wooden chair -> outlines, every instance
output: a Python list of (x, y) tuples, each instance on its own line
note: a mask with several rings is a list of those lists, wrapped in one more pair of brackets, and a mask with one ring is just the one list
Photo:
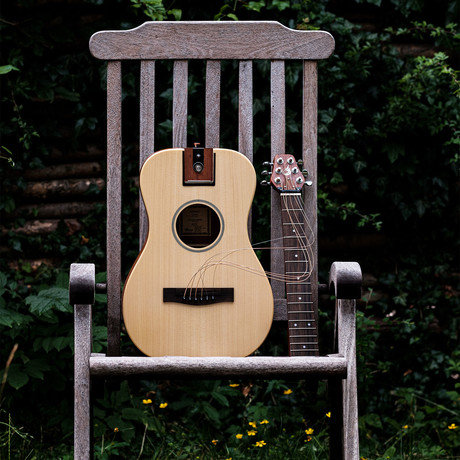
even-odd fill
[[(361, 273), (359, 265), (353, 262), (335, 262), (330, 269), (330, 287), (336, 298), (337, 353), (329, 356), (251, 357), (120, 357), (121, 293), (121, 163), (122, 154), (121, 123), (122, 78), (121, 61), (140, 60), (140, 166), (154, 150), (156, 60), (173, 60), (173, 126), (171, 147), (185, 148), (187, 144), (187, 101), (188, 61), (200, 59), (206, 62), (205, 98), (206, 102), (205, 147), (218, 147), (220, 142), (220, 114), (221, 60), (237, 60), (239, 69), (238, 98), (238, 150), (253, 161), (253, 60), (268, 60), (270, 65), (271, 117), (271, 153), (267, 160), (285, 151), (286, 130), (285, 61), (294, 60), (303, 65), (302, 136), (302, 158), (313, 185), (304, 188), (305, 210), (316, 236), (317, 118), (317, 60), (329, 58), (334, 48), (334, 40), (329, 33), (321, 31), (293, 31), (275, 22), (148, 22), (132, 30), (98, 32), (91, 38), (90, 48), (92, 55), (107, 62), (107, 284), (95, 284), (95, 269), (93, 264), (72, 264), (70, 275), (70, 302), (75, 308), (75, 459), (85, 459), (91, 457), (90, 394), (90, 377), (148, 374), (151, 378), (200, 377), (234, 378), (247, 377), (264, 379), (279, 378), (328, 378), (332, 404), (331, 433), (331, 458), (359, 459), (355, 350), (355, 300), (361, 296)], [(96, 292), (107, 292), (108, 314), (108, 345), (106, 355), (92, 355), (91, 350), (91, 309)], [(273, 281), (272, 286), (275, 305), (275, 320), (287, 321), (285, 288), (283, 282)], [(279, 195), (272, 190), (271, 239), (276, 242), (281, 236)], [(310, 277), (313, 302), (317, 309), (318, 285), (316, 243), (313, 243), (314, 254), (313, 271)], [(271, 271), (284, 274), (282, 251), (273, 250), (271, 256)], [(144, 206), (140, 204), (140, 242), (141, 248), (148, 229)]]

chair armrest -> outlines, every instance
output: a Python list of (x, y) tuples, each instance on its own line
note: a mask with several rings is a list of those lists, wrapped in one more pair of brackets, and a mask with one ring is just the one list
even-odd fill
[(329, 287), (331, 292), (334, 292), (334, 294), (337, 299), (357, 299), (361, 298), (362, 274), (360, 266), (357, 262), (334, 262), (331, 266), (329, 280)]
[(95, 265), (88, 263), (73, 263), (70, 267), (69, 294), (69, 303), (72, 305), (93, 305), (95, 301), (96, 282), (95, 281)]

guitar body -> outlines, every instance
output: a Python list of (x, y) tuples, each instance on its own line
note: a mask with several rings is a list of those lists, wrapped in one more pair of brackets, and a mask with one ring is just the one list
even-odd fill
[(183, 172), (185, 168), (184, 149), (167, 149), (154, 154), (147, 159), (140, 172), (140, 186), (149, 219), (149, 231), (145, 244), (129, 274), (123, 291), (123, 318), (128, 334), (136, 346), (148, 356), (246, 356), (258, 348), (270, 330), (273, 317), (273, 297), (269, 282), (250, 244), (247, 229), (248, 216), (255, 190), (256, 178), (252, 164), (245, 156), (233, 150), (213, 149), (213, 185), (185, 184)]

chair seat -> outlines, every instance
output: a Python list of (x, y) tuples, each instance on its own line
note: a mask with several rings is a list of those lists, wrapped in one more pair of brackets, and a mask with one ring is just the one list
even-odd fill
[(90, 372), (92, 376), (127, 376), (135, 374), (155, 374), (155, 376), (207, 378), (211, 375), (216, 378), (236, 378), (251, 375), (252, 378), (279, 378), (284, 377), (301, 378), (305, 375), (343, 378), (347, 378), (347, 359), (341, 355), (293, 357), (268, 357), (262, 356), (240, 357), (195, 357), (175, 356), (153, 357), (108, 357), (99, 354), (90, 356)]

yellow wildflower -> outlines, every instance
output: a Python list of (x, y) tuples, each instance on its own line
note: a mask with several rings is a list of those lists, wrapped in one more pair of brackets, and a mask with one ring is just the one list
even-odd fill
[(243, 434), (239, 433), (234, 436), (238, 439), (242, 439), (243, 438)]
[(458, 428), (458, 426), (454, 423), (452, 423), (452, 424), (448, 426), (449, 431), (450, 430), (454, 430)]
[(253, 422), (249, 422), (249, 425), (253, 427), (254, 428), (256, 428), (257, 425), (256, 422), (252, 421)]
[(313, 428), (309, 428), (305, 430), (305, 432), (308, 436), (309, 435), (313, 434), (314, 430)]
[(310, 437), (309, 435), (306, 440), (306, 442), (310, 442), (312, 439), (311, 435)]
[(211, 441), (213, 445), (216, 445), (218, 442), (218, 440), (214, 439)]
[(142, 401), (144, 405), (152, 404), (152, 400), (150, 399), (143, 399), (143, 401)]
[(360, 457), (360, 460), (368, 460), (364, 457)]
[(254, 447), (262, 447), (266, 445), (266, 442), (262, 440), (261, 441), (257, 441), (254, 445)]
[(284, 390), (283, 394), (286, 395), (290, 395), (293, 391), (290, 389), (286, 389), (288, 390)]
[(241, 384), (237, 383), (233, 383), (228, 385), (231, 386), (229, 387), (235, 388), (239, 386)]
[(408, 425), (404, 425), (402, 428), (406, 430), (410, 427)]
[(248, 436), (254, 436), (258, 433), (257, 432), (256, 430), (250, 430), (248, 431), (247, 432)]
[(164, 402), (160, 404), (159, 407), (161, 409), (163, 409), (167, 407), (168, 405), (168, 403), (166, 402)]
[(266, 419), (262, 420), (261, 422), (258, 422), (262, 425), (263, 424), (269, 424), (269, 421)]
[(119, 428), (117, 427), (115, 427), (114, 430), (115, 433), (119, 432)]
[(328, 412), (324, 415), (326, 415), (326, 417), (330, 418), (331, 416), (331, 412)]

